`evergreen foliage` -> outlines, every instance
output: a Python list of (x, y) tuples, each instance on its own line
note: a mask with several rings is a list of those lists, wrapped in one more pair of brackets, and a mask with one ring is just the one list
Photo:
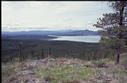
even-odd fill
[(107, 47), (109, 47), (116, 50), (117, 57), (116, 60), (116, 64), (119, 63), (121, 49), (125, 47), (126, 47), (127, 43), (127, 1), (111, 1), (110, 7), (114, 9), (115, 12), (114, 13), (104, 14), (103, 13), (103, 18), (99, 18), (97, 23), (93, 25), (95, 26), (96, 26), (96, 27), (101, 29), (100, 32), (102, 35), (100, 42), (103, 45)]

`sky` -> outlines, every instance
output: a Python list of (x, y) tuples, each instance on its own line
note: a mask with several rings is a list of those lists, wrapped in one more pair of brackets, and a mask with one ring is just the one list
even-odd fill
[(7, 31), (11, 32), (20, 31), (41, 30), (91, 30), (95, 31), (99, 29), (98, 28), (92, 26), (97, 22), (97, 18), (102, 17), (103, 12), (104, 13), (108, 13), (112, 12), (112, 9), (108, 6), (109, 2), (105, 1), (2, 1), (2, 31)]

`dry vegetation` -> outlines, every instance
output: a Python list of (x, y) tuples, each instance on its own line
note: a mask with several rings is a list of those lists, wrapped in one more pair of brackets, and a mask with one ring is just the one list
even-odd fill
[(63, 58), (48, 58), (37, 60), (28, 60), (21, 63), (10, 63), (2, 64), (2, 83), (126, 83), (127, 81), (127, 72), (126, 65), (127, 59), (126, 54), (125, 54), (121, 56), (121, 62), (119, 65), (115, 65), (114, 62), (108, 59), (103, 59), (95, 61), (91, 60), (92, 61), (84, 61), (84, 60), (69, 58), (71, 59)]

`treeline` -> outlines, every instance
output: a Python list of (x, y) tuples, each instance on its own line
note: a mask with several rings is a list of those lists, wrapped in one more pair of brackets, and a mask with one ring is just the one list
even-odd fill
[(20, 56), (21, 61), (29, 59), (41, 59), (47, 57), (51, 57), (56, 58), (60, 57), (71, 58), (77, 58), (87, 60), (96, 60), (104, 58), (107, 58), (114, 59), (115, 54), (114, 53), (111, 49), (108, 49), (104, 48), (97, 43), (86, 43), (78, 42), (62, 41), (50, 41), (34, 40), (13, 40), (9, 39), (11, 40), (2, 40), (2, 62), (14, 61), (18, 61)]

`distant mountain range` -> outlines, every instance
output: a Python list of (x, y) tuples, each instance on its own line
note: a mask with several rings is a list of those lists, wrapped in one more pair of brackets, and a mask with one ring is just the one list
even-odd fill
[(9, 36), (14, 35), (14, 36), (21, 35), (51, 35), (64, 36), (80, 36), (93, 35), (99, 35), (98, 31), (82, 30), (62, 30), (64, 31), (60, 30), (58, 31), (28, 31), (14, 32), (7, 32), (3, 31), (2, 34), (3, 35), (11, 35)]

